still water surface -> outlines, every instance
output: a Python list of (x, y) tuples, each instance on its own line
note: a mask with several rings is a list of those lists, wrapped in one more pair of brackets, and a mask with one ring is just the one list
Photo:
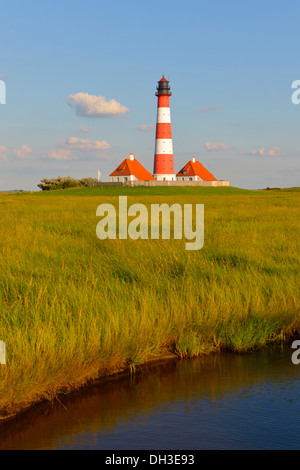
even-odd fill
[(300, 449), (300, 367), (291, 363), (291, 350), (279, 350), (247, 355), (221, 355), (189, 360), (171, 360), (143, 371), (134, 376), (126, 375), (117, 380), (95, 385), (82, 392), (63, 399), (63, 406), (59, 404), (35, 409), (22, 418), (0, 428), (0, 449), (65, 449), (144, 450), (249, 449)]

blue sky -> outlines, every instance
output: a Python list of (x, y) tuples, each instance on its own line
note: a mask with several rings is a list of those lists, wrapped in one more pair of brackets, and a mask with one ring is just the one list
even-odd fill
[(36, 189), (41, 178), (62, 175), (78, 178), (90, 176), (96, 177), (100, 169), (103, 181), (131, 151), (147, 169), (152, 173), (155, 139), (156, 107), (155, 86), (163, 74), (168, 78), (172, 89), (171, 108), (175, 170), (179, 170), (194, 155), (219, 179), (229, 179), (234, 186), (251, 188), (299, 186), (300, 177), (299, 152), (300, 105), (291, 103), (291, 83), (300, 78), (299, 59), (298, 55), (300, 6), (298, 1), (220, 1), (127, 1), (65, 0), (57, 1), (0, 1), (0, 79), (6, 83), (6, 105), (0, 105), (0, 190), (15, 189)]

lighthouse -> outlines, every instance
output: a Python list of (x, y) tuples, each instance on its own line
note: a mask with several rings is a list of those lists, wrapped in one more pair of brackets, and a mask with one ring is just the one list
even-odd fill
[(172, 94), (170, 90), (169, 81), (163, 76), (161, 80), (158, 83), (156, 94), (158, 98), (157, 111), (156, 140), (155, 145), (154, 170), (153, 176), (158, 181), (176, 181), (176, 176), (174, 170), (173, 151), (172, 134), (171, 125), (170, 106), (169, 99)]

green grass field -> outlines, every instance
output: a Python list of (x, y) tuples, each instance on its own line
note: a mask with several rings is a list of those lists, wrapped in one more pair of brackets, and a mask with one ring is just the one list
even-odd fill
[[(120, 370), (127, 365), (133, 368), (148, 358), (160, 355), (162, 351), (172, 351), (183, 358), (227, 349), (238, 352), (252, 351), (275, 341), (282, 341), (300, 330), (299, 301), (299, 221), (300, 193), (298, 188), (267, 191), (249, 191), (236, 188), (171, 187), (140, 188), (96, 187), (38, 193), (0, 194), (1, 235), (0, 242), (0, 339), (6, 343), (8, 364), (0, 366), (0, 416), (5, 417), (42, 398), (51, 399), (61, 392), (67, 392), (100, 375)], [(185, 251), (185, 240), (99, 240), (96, 236), (96, 208), (105, 201), (117, 205), (119, 195), (127, 195), (129, 204), (136, 203), (191, 203), (205, 204), (205, 245), (201, 251)]]

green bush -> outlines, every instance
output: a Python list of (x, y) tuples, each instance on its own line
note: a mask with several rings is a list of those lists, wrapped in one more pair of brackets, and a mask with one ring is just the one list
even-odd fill
[(44, 178), (37, 186), (43, 191), (55, 190), (71, 188), (82, 187), (91, 187), (95, 186), (98, 180), (90, 177), (84, 178), (80, 180), (77, 180), (72, 177), (68, 176), (69, 177), (63, 177), (59, 176), (59, 177), (51, 179)]
[(89, 177), (85, 178), (83, 178), (80, 180), (80, 184), (85, 187), (93, 187), (97, 185), (98, 181), (97, 179)]

